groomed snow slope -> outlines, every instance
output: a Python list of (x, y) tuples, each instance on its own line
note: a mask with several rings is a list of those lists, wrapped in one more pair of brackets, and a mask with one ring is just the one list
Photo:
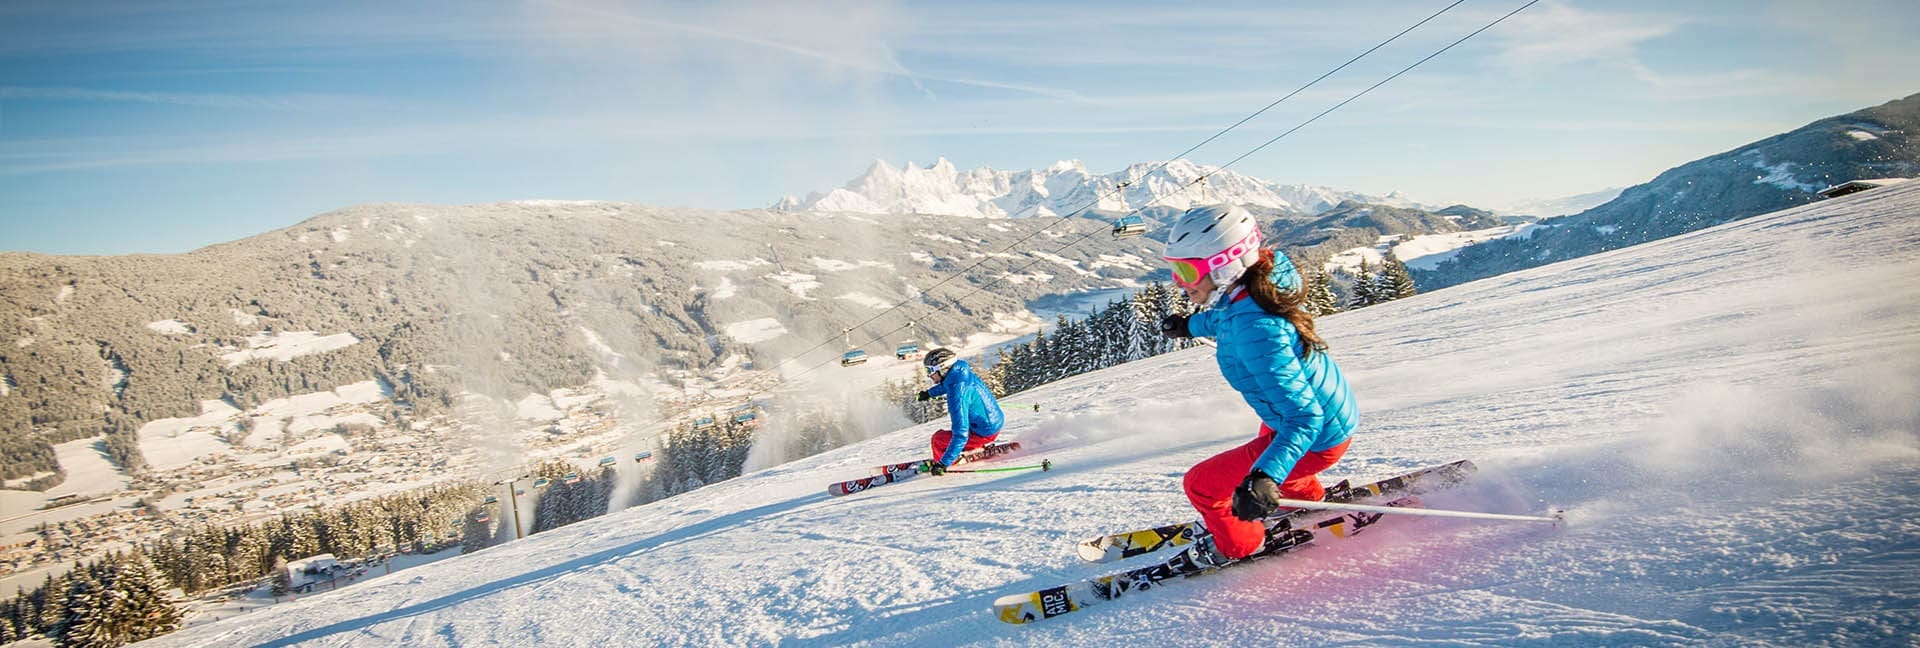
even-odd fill
[(1049, 413), (1011, 412), (1008, 431), (1032, 450), (1005, 463), (1052, 459), (1056, 470), (924, 478), (840, 499), (824, 495), (827, 482), (864, 475), (872, 464), (924, 455), (927, 424), (671, 499), (157, 640), (158, 645), (1087, 645), (1119, 639), (1201, 645), (1818, 645), (1912, 645), (1920, 617), (1920, 281), (1920, 182), (1824, 202), (1646, 245), (1497, 277), (1321, 321), (1362, 402), (1364, 427), (1332, 477), (1368, 478), (1463, 457), (1483, 466), (1468, 486), (1428, 498), (1428, 505), (1513, 513), (1567, 509), (1568, 527), (1400, 517), (1348, 542), (1184, 582), (1077, 615), (1019, 628), (999, 623), (988, 610), (994, 597), (1099, 574), (1106, 566), (1079, 564), (1071, 548), (1082, 536), (1193, 517), (1178, 484), (1190, 464), (1249, 438), (1258, 421), (1220, 379), (1207, 348), (1175, 353), (1056, 383), (1009, 400), (1047, 404)]

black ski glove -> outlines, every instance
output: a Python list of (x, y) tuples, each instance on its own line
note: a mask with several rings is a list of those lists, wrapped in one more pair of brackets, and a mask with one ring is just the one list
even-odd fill
[(923, 390), (916, 393), (916, 399), (921, 402), (929, 401), (932, 397), (928, 391)]
[(1232, 499), (1231, 511), (1235, 517), (1245, 521), (1259, 521), (1272, 514), (1278, 507), (1277, 501), (1281, 498), (1276, 482), (1268, 475), (1259, 471), (1254, 471), (1247, 476), (1236, 490)]
[(1160, 324), (1160, 329), (1164, 337), (1179, 339), (1192, 337), (1188, 325), (1189, 315), (1175, 314), (1164, 317)]
[(937, 476), (942, 476), (946, 474), (947, 470), (947, 466), (943, 464), (935, 462), (929, 462), (927, 471), (930, 475)]

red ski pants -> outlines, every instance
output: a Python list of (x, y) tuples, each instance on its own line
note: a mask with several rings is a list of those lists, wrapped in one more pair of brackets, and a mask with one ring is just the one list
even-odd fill
[[(1253, 464), (1274, 439), (1274, 431), (1263, 424), (1257, 437), (1251, 441), (1202, 461), (1187, 472), (1184, 478), (1184, 489), (1193, 505), (1199, 512), (1219, 551), (1227, 557), (1238, 559), (1256, 552), (1264, 544), (1265, 528), (1261, 522), (1240, 520), (1231, 513), (1231, 503), (1234, 492), (1252, 470)], [(1280, 496), (1293, 499), (1321, 500), (1326, 492), (1316, 475), (1339, 461), (1348, 447), (1350, 440), (1327, 450), (1307, 452), (1297, 463), (1279, 486)]]
[[(940, 459), (946, 452), (952, 440), (953, 433), (949, 430), (941, 429), (934, 433), (931, 438), (931, 457), (935, 460)], [(963, 447), (963, 452), (975, 450), (992, 442), (998, 434), (990, 436), (970, 435)]]

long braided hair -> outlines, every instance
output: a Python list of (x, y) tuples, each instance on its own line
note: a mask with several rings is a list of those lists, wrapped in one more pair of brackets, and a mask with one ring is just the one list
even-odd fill
[(1270, 276), (1275, 264), (1273, 249), (1267, 248), (1260, 251), (1259, 261), (1244, 272), (1239, 282), (1245, 286), (1249, 295), (1265, 312), (1285, 319), (1291, 323), (1306, 346), (1306, 357), (1317, 351), (1325, 351), (1326, 342), (1314, 330), (1313, 314), (1306, 308), (1306, 292), (1303, 285), (1301, 290), (1285, 291), (1273, 282)]

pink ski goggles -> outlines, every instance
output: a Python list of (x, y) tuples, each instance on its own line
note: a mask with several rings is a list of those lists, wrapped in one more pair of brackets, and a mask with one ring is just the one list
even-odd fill
[(1171, 267), (1174, 284), (1183, 287), (1192, 287), (1214, 270), (1227, 265), (1247, 254), (1258, 249), (1261, 241), (1260, 229), (1255, 228), (1246, 236), (1226, 249), (1207, 258), (1163, 258)]

